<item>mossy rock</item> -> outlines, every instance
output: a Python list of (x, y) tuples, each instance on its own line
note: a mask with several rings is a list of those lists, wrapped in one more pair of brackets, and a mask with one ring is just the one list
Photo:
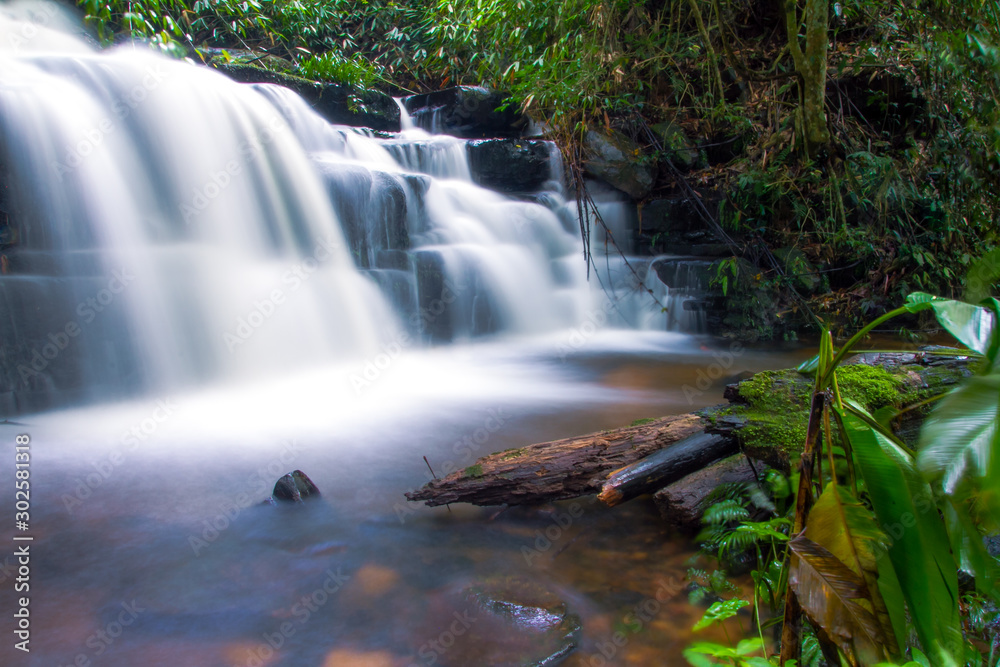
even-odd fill
[[(712, 413), (711, 418), (717, 422), (739, 423), (734, 433), (746, 453), (786, 472), (804, 445), (814, 379), (791, 369), (776, 371), (765, 371), (739, 383), (729, 395), (734, 404)], [(971, 372), (963, 360), (925, 361), (912, 354), (913, 360), (926, 363), (900, 364), (898, 355), (885, 355), (885, 359), (897, 363), (859, 363), (841, 366), (836, 372), (841, 398), (854, 400), (871, 412), (890, 406), (899, 408), (945, 391)], [(916, 436), (917, 427), (905, 424), (900, 434), (906, 441)]]
[(330, 123), (370, 128), (374, 130), (396, 132), (400, 130), (400, 114), (398, 106), (390, 95), (376, 90), (360, 89), (341, 83), (320, 83), (296, 76), (280, 68), (272, 69), (266, 68), (264, 60), (248, 60), (244, 62), (234, 59), (217, 58), (210, 59), (209, 66), (221, 72), (237, 82), (250, 84), (263, 83), (280, 85), (290, 89), (302, 97), (314, 110)]

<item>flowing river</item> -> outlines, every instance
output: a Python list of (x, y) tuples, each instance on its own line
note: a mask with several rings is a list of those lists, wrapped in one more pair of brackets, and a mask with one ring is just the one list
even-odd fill
[[(668, 534), (645, 498), (609, 511), (586, 498), (533, 509), (428, 508), (406, 502), (402, 494), (429, 480), (425, 458), (440, 477), (486, 454), (719, 403), (724, 384), (740, 372), (794, 365), (807, 351), (751, 350), (698, 337), (692, 319), (675, 317), (686, 297), (645, 275), (630, 286), (614, 256), (602, 257), (588, 281), (573, 201), (567, 202), (557, 150), (551, 149), (550, 182), (531, 197), (510, 199), (474, 185), (463, 141), (410, 128), (385, 136), (327, 124), (292, 92), (275, 86), (237, 84), (204, 67), (166, 60), (130, 47), (99, 53), (70, 37), (38, 27), (32, 38), (0, 52), (0, 250), (1, 441), (0, 522), (0, 599), (3, 665), (339, 665), (512, 665), (538, 638), (468, 608), (468, 588), (505, 581), (546, 591), (579, 620), (575, 652), (558, 658), (565, 665), (679, 665), (702, 608), (687, 603), (687, 568), (706, 565), (690, 542)], [(290, 508), (261, 505), (278, 477), (296, 468), (305, 471), (322, 492), (322, 501)], [(30, 453), (30, 524), (18, 532), (15, 521), (15, 443), (20, 435)], [(14, 648), (21, 599), (30, 595), (30, 654)], [(0, 15), (0, 37), (24, 35), (24, 25)], [(15, 547), (30, 552), (30, 575), (21, 578)], [(718, 628), (704, 637), (725, 640)]]

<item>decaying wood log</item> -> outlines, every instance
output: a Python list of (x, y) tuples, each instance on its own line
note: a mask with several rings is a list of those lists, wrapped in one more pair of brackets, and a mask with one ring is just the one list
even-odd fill
[(701, 432), (690, 436), (610, 474), (597, 497), (609, 506), (614, 506), (641, 495), (654, 492), (663, 487), (703, 468), (713, 462), (731, 455), (739, 449), (734, 439), (725, 435)]
[[(814, 380), (793, 370), (763, 372), (727, 389), (728, 406), (717, 406), (693, 413), (665, 417), (634, 426), (531, 445), (486, 456), (471, 466), (405, 495), (409, 500), (434, 505), (463, 502), (479, 505), (537, 504), (601, 492), (602, 498), (614, 505), (646, 492), (650, 493), (738, 450), (787, 472), (804, 439), (805, 427), (798, 433), (795, 425), (806, 421)], [(968, 357), (941, 356), (932, 352), (864, 353), (846, 362), (881, 367), (892, 376), (853, 379), (858, 399), (885, 400), (869, 388), (879, 383), (890, 394), (897, 392), (909, 402), (945, 391), (970, 373)], [(897, 431), (904, 437), (915, 434), (926, 410), (906, 412)], [(654, 460), (622, 470), (653, 454)], [(846, 377), (841, 391), (850, 389)]]
[(654, 501), (662, 517), (667, 524), (685, 532), (697, 531), (701, 526), (701, 519), (708, 499), (720, 484), (738, 483), (745, 484), (757, 482), (756, 474), (763, 475), (768, 468), (763, 462), (754, 462), (752, 468), (745, 455), (739, 454), (716, 462), (660, 489), (653, 494)]
[(640, 425), (527, 446), (490, 455), (480, 459), (475, 465), (429, 483), (420, 489), (406, 494), (410, 501), (424, 501), (429, 505), (463, 502), (479, 505), (532, 504), (596, 493), (600, 490), (607, 474), (695, 434), (703, 432), (707, 424), (702, 415), (691, 413), (660, 418)]

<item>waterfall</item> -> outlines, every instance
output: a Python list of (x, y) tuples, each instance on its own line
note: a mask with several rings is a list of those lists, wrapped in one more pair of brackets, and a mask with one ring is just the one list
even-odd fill
[[(327, 123), (292, 92), (274, 85), (240, 85), (205, 67), (170, 60), (127, 46), (97, 54), (76, 40), (38, 28), (40, 36), (17, 49), (0, 52), (0, 332), (2, 339), (0, 414), (11, 414), (74, 401), (103, 400), (146, 390), (167, 390), (218, 381), (237, 381), (368, 355), (404, 330), (426, 345), (465, 340), (478, 336), (531, 334), (565, 329), (584, 319), (595, 306), (579, 251), (578, 232), (562, 198), (558, 158), (552, 158), (551, 190), (528, 201), (508, 198), (473, 184), (465, 141), (413, 128), (385, 137)], [(0, 17), (0, 34), (18, 34), (18, 23)]]

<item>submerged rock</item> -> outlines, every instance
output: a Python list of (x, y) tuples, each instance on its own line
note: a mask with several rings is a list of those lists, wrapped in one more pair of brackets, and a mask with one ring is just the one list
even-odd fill
[(321, 495), (318, 489), (308, 477), (298, 469), (278, 479), (274, 487), (272, 495), (272, 505), (275, 501), (301, 503), (310, 498), (317, 498)]
[(566, 604), (549, 591), (529, 581), (516, 577), (507, 577), (468, 587), (464, 592), (466, 598), (476, 608), (471, 617), (482, 619), (473, 626), (473, 634), (481, 634), (478, 649), (482, 652), (476, 656), (476, 664), (487, 664), (499, 667), (547, 667), (562, 663), (578, 646), (581, 629), (581, 618), (568, 612)]

